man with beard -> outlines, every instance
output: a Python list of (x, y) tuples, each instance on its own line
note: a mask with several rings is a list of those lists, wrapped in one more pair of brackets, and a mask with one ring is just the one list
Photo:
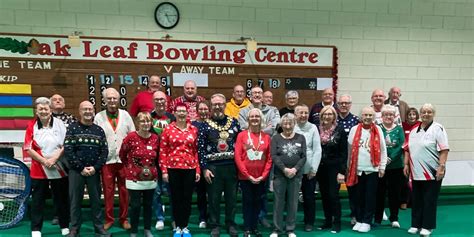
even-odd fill
[(128, 215), (128, 204), (129, 196), (125, 184), (124, 167), (120, 158), (119, 154), (122, 142), (129, 132), (135, 131), (134, 123), (128, 112), (119, 108), (119, 94), (117, 90), (113, 88), (108, 88), (103, 91), (103, 95), (106, 105), (106, 109), (100, 112), (95, 116), (94, 123), (101, 127), (104, 131), (106, 135), (109, 150), (106, 163), (102, 168), (102, 181), (104, 194), (105, 210), (105, 223), (104, 227), (107, 231), (114, 223), (114, 201), (115, 187), (118, 186), (119, 200), (119, 222), (122, 228), (128, 230), (131, 226), (127, 219)]
[(234, 222), (236, 205), (237, 177), (237, 172), (234, 160), (234, 146), (237, 136), (240, 131), (240, 127), (237, 120), (224, 114), (226, 99), (224, 95), (220, 94), (215, 94), (211, 96), (211, 119), (206, 119), (199, 131), (198, 142), (198, 152), (199, 158), (208, 187), (209, 219), (209, 227), (212, 229), (211, 236), (216, 237), (220, 236), (220, 204), (222, 192), (224, 192), (225, 206), (225, 223), (227, 227), (227, 231), (231, 237), (237, 237), (238, 233)]
[(64, 144), (64, 153), (70, 165), (69, 176), (69, 186), (71, 225), (69, 237), (74, 237), (78, 236), (82, 222), (81, 215), (81, 208), (84, 195), (84, 188), (86, 184), (91, 206), (91, 213), (96, 237), (106, 237), (111, 236), (104, 228), (103, 223), (101, 205), (101, 198), (100, 171), (108, 158), (108, 150), (106, 137), (102, 128), (94, 124), (94, 106), (88, 101), (82, 101), (79, 106), (79, 110), (80, 120), (72, 124), (68, 127)]
[(175, 110), (174, 105), (182, 103), (186, 106), (188, 113), (188, 117), (187, 117), (190, 121), (194, 121), (198, 118), (198, 114), (196, 108), (197, 103), (207, 100), (203, 97), (198, 95), (197, 92), (197, 88), (196, 84), (193, 80), (189, 80), (184, 83), (183, 90), (183, 96), (180, 96), (174, 99), (173, 101), (171, 110), (173, 111)]

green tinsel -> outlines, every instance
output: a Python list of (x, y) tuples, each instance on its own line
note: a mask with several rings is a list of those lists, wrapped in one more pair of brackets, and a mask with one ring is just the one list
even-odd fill
[(8, 38), (0, 38), (0, 49), (5, 49), (3, 50), (14, 52), (12, 53), (17, 53), (24, 54), (28, 53), (28, 49), (29, 43), (27, 43), (23, 41), (19, 41), (15, 39), (7, 37)]

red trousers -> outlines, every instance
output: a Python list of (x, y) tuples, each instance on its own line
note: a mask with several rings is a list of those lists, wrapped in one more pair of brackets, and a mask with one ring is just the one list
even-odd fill
[(129, 199), (128, 192), (125, 186), (125, 173), (123, 164), (116, 163), (114, 164), (107, 164), (103, 166), (102, 171), (102, 180), (104, 197), (105, 211), (105, 223), (114, 223), (114, 202), (115, 186), (117, 185), (119, 193), (119, 220), (121, 224), (127, 220)]

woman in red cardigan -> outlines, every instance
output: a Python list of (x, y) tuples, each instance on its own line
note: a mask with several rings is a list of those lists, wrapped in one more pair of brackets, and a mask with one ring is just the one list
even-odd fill
[(235, 160), (238, 170), (238, 177), (240, 181), (240, 186), (242, 190), (242, 195), (243, 215), (245, 232), (243, 237), (247, 237), (251, 235), (262, 236), (257, 228), (258, 218), (262, 196), (265, 190), (265, 181), (268, 177), (272, 164), (270, 152), (270, 136), (262, 131), (266, 124), (263, 114), (260, 109), (254, 108), (249, 111), (248, 120), (249, 128), (238, 134), (235, 146)]
[(130, 208), (129, 212), (131, 224), (130, 237), (137, 237), (140, 207), (143, 207), (143, 213), (145, 237), (153, 237), (151, 230), (152, 203), (154, 191), (157, 185), (157, 178), (158, 174), (156, 166), (157, 165), (159, 137), (155, 134), (150, 132), (152, 121), (151, 115), (147, 112), (139, 112), (136, 118), (137, 131), (131, 132), (124, 138), (119, 155), (125, 168), (126, 184), (129, 194), (129, 198)]
[(186, 119), (188, 114), (187, 107), (181, 103), (176, 104), (174, 114), (177, 120), (166, 127), (161, 135), (160, 154), (160, 166), (162, 173), (163, 182), (169, 182), (170, 190), (172, 198), (171, 203), (173, 215), (176, 225), (173, 237), (191, 237), (188, 227), (189, 218), (191, 213), (191, 203), (195, 182), (200, 181), (200, 168), (198, 160), (197, 147), (197, 139), (198, 129), (194, 126)]

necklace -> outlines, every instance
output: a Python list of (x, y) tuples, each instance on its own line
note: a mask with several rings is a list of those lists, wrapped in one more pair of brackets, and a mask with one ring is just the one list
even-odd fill
[(216, 122), (210, 119), (206, 119), (207, 124), (211, 127), (219, 132), (219, 136), (217, 144), (217, 148), (219, 152), (225, 152), (229, 149), (229, 145), (227, 143), (227, 139), (229, 138), (229, 134), (228, 129), (231, 127), (233, 119), (229, 116), (225, 125), (223, 126), (218, 125)]
[(209, 124), (209, 126), (219, 131), (219, 140), (227, 140), (227, 139), (229, 136), (229, 134), (227, 130), (231, 127), (232, 123), (232, 119), (231, 117), (227, 117), (227, 121), (225, 125), (223, 126), (218, 125), (216, 122), (210, 119), (206, 119), (205, 121)]
[(249, 145), (251, 145), (251, 147), (257, 157), (259, 153), (259, 149), (262, 143), (262, 132), (259, 132), (259, 136), (258, 145), (259, 146), (255, 147), (252, 139), (251, 138), (250, 134), (250, 130), (248, 130), (248, 137)]
[(285, 139), (289, 139), (293, 138), (293, 137), (295, 133), (293, 132), (289, 135), (288, 136), (284, 134), (284, 133), (283, 131), (280, 135)]

